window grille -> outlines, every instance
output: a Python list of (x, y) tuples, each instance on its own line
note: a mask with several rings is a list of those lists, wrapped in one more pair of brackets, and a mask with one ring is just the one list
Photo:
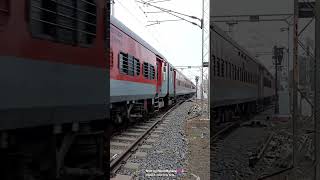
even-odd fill
[(220, 77), (220, 60), (221, 59), (217, 58), (217, 76)]
[(227, 79), (228, 75), (228, 70), (229, 72), (228, 67), (228, 63), (229, 62), (225, 61), (225, 76)]
[(221, 75), (220, 73), (221, 77), (224, 77), (224, 60), (221, 59)]
[(30, 0), (30, 22), (31, 32), (34, 37), (52, 40), (57, 42), (71, 44), (75, 45), (86, 46), (91, 45), (96, 37), (96, 5), (95, 0)]
[(144, 62), (143, 65), (143, 74), (144, 78), (149, 79), (149, 64), (146, 62)]
[(150, 71), (149, 69), (150, 76), (149, 74), (149, 76), (151, 80), (155, 79), (155, 69), (153, 65), (149, 64)]
[(214, 55), (212, 56), (213, 62), (213, 76), (217, 75), (216, 74), (216, 60)]
[(141, 60), (134, 58), (134, 65), (135, 69), (134, 67), (135, 71), (135, 75), (138, 76), (140, 75), (140, 69), (141, 69), (140, 65), (140, 61)]
[(239, 69), (240, 68), (236, 67), (237, 72), (237, 76), (236, 79), (239, 80), (240, 80), (240, 74)]
[(129, 73), (129, 61), (128, 63), (129, 59), (128, 54), (123, 53), (119, 53), (119, 65), (120, 73), (128, 75)]
[(114, 50), (110, 49), (109, 54), (109, 68), (113, 68), (113, 51)]

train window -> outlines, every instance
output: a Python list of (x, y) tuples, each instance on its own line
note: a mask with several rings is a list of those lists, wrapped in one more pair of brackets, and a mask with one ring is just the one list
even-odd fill
[(248, 73), (249, 72), (245, 71), (245, 82), (248, 83)]
[(41, 0), (30, 0), (30, 24), (32, 36), (39, 38), (44, 39), (52, 40), (57, 42), (69, 44), (82, 46), (86, 46), (91, 45), (96, 37), (96, 23), (97, 18), (96, 15), (97, 13), (95, 0), (84, 0), (80, 1), (76, 0), (65, 1)]
[(122, 53), (124, 52), (120, 52), (119, 55), (119, 65), (120, 73), (128, 75), (133, 76), (137, 75), (138, 77), (140, 74), (140, 61), (132, 56), (128, 54)]
[(249, 81), (248, 72), (246, 70), (245, 75), (245, 82), (248, 83)]
[(253, 85), (254, 80), (253, 82), (253, 75), (254, 74), (250, 73), (250, 81)]
[(224, 61), (224, 72), (223, 76), (226, 77), (227, 77), (228, 69), (227, 65), (227, 61)]
[(247, 83), (251, 83), (250, 74), (251, 73), (247, 72)]
[(113, 51), (111, 47), (109, 50), (109, 68), (111, 68), (112, 70), (113, 66)]
[(157, 81), (159, 81), (158, 70), (158, 63), (156, 63), (156, 71), (157, 69), (156, 73), (156, 77)]
[(143, 65), (143, 74), (144, 78), (149, 79), (149, 64), (146, 62), (144, 62)]
[(242, 74), (243, 78), (242, 76), (243, 79), (241, 80), (244, 82), (246, 82), (246, 78), (245, 75), (246, 77), (245, 73), (246, 73), (243, 69)]
[(216, 58), (214, 64), (215, 64), (214, 73), (215, 76), (218, 76), (218, 67), (217, 63), (218, 65), (218, 60)]
[(220, 77), (220, 60), (221, 59), (217, 58), (217, 76)]
[(244, 73), (244, 82), (248, 83), (248, 72), (246, 70)]
[(244, 82), (246, 82), (247, 84), (248, 80), (248, 72), (246, 70), (244, 74), (245, 74), (245, 76), (244, 79), (245, 77)]
[(225, 77), (228, 78), (229, 78), (229, 70), (230, 72), (229, 65), (229, 64), (226, 60), (226, 73)]
[(149, 73), (151, 74), (149, 76), (151, 80), (154, 80), (155, 78), (155, 69), (153, 65), (148, 66), (150, 67)]
[(120, 52), (119, 55), (119, 65), (120, 73), (128, 75), (128, 74), (129, 70), (128, 72), (129, 67), (128, 62), (129, 61), (128, 54), (127, 54)]
[(216, 62), (215, 57), (216, 56), (212, 55), (213, 65), (213, 76), (217, 75), (216, 74), (216, 68), (215, 70), (216, 66)]
[(167, 80), (166, 79), (166, 74), (167, 64), (165, 62), (163, 68), (163, 74), (162, 72), (163, 76), (163, 81)]
[(229, 78), (231, 79), (232, 78), (231, 71), (231, 63), (229, 61)]
[(236, 65), (235, 68), (235, 80), (238, 80), (238, 70)]
[(234, 81), (235, 79), (235, 67), (232, 63), (232, 75)]
[(237, 80), (237, 68), (238, 67), (234, 66), (234, 80)]
[(220, 73), (221, 77), (224, 77), (224, 60), (221, 59), (221, 72)]
[(134, 58), (134, 65), (135, 69), (134, 67), (135, 73), (135, 75), (139, 76), (140, 74), (140, 60), (135, 58)]
[(133, 56), (129, 55), (128, 56), (127, 64), (128, 66), (128, 70), (127, 68), (128, 72), (128, 75), (133, 76), (134, 76), (134, 70), (135, 72), (134, 64), (134, 60)]

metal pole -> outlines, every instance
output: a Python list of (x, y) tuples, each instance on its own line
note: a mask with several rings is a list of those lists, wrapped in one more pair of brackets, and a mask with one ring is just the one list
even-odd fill
[(278, 111), (279, 109), (278, 105), (279, 106), (278, 98), (279, 100), (278, 95), (278, 65), (279, 59), (277, 51), (280, 52), (277, 50), (279, 50), (276, 46), (274, 50), (276, 51), (275, 54), (275, 92), (276, 100), (275, 104), (276, 102), (275, 107), (275, 114), (277, 114), (280, 112)]
[(297, 132), (296, 132), (298, 116), (297, 99), (298, 71), (298, 0), (294, 0), (294, 14), (293, 43), (293, 68), (292, 89), (293, 111), (292, 121), (293, 125), (293, 163), (294, 171), (293, 169), (294, 179), (296, 179), (296, 175), (297, 161), (296, 153), (297, 149)]
[(203, 75), (204, 71), (203, 70), (204, 66), (203, 68), (204, 58), (204, 0), (202, 0), (202, 21), (201, 19), (202, 23), (201, 21), (202, 25), (201, 23), (202, 31), (202, 61), (201, 76), (201, 99), (202, 113), (204, 109), (204, 104), (203, 89)]
[(198, 83), (199, 77), (197, 76), (195, 77), (196, 83), (196, 102), (198, 98), (197, 92), (198, 94)]
[(288, 29), (287, 49), (287, 84), (288, 82), (287, 86), (288, 88), (289, 104), (289, 113), (290, 115), (292, 111), (291, 110), (291, 96), (289, 85), (290, 84), (289, 81), (290, 65), (289, 67), (290, 63), (290, 26), (288, 23), (288, 27), (287, 31)]
[(315, 175), (314, 179), (318, 180), (319, 178), (320, 180), (320, 168), (319, 164), (320, 152), (320, 147), (318, 142), (320, 139), (320, 133), (319, 135), (320, 129), (320, 120), (319, 122), (320, 114), (320, 95), (319, 97), (320, 89), (320, 81), (318, 80), (320, 73), (320, 68), (319, 70), (320, 64), (320, 35), (318, 31), (320, 30), (320, 4), (320, 0), (316, 0), (315, 7), (315, 41), (316, 39), (315, 45), (314, 76), (314, 89), (314, 117), (315, 129), (314, 142), (315, 152), (314, 150), (315, 160)]
[(112, 8), (110, 9), (112, 9), (111, 14), (111, 16), (114, 16), (114, 7), (115, 1), (113, 0), (111, 0), (111, 4)]

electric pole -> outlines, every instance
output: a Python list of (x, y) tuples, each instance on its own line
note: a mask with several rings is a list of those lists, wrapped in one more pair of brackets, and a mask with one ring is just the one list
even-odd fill
[(199, 76), (197, 76), (195, 77), (196, 85), (196, 101), (198, 97), (197, 92), (198, 94), (198, 86)]
[(278, 87), (279, 83), (277, 82), (279, 81), (278, 78), (278, 73), (279, 65), (281, 66), (282, 61), (283, 57), (283, 48), (279, 48), (276, 46), (274, 46), (273, 50), (274, 56), (273, 56), (275, 68), (275, 98), (276, 96), (275, 103), (276, 103), (275, 106), (275, 114), (279, 114), (279, 104)]
[(115, 0), (109, 0), (111, 1), (110, 5), (111, 3), (111, 16), (114, 16), (114, 10), (115, 12), (114, 8)]
[(293, 103), (292, 115), (293, 133), (292, 131), (293, 137), (293, 165), (294, 170), (293, 168), (294, 179), (296, 179), (295, 174), (296, 176), (297, 166), (298, 165), (297, 158), (297, 149), (298, 151), (297, 144), (297, 131), (298, 111), (298, 107), (297, 109), (298, 104), (297, 100), (298, 100), (297, 92), (298, 84), (298, 75), (299, 71), (298, 58), (298, 28), (299, 8), (299, 4), (298, 0), (294, 0), (294, 13), (293, 34), (293, 62), (292, 91), (292, 105)]
[(314, 91), (314, 117), (315, 129), (315, 133), (314, 137), (315, 137), (314, 143), (315, 149), (314, 153), (315, 157), (315, 175), (314, 179), (316, 179), (316, 180), (320, 178), (320, 168), (319, 164), (320, 156), (320, 143), (319, 145), (320, 136), (319, 132), (320, 132), (320, 85), (319, 77), (320, 73), (320, 35), (318, 31), (320, 31), (320, 0), (316, 0), (315, 7), (315, 49), (314, 78), (314, 84), (315, 82)]

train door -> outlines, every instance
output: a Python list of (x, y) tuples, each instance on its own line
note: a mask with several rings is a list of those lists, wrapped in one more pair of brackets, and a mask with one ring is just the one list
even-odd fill
[(259, 97), (260, 105), (263, 105), (264, 93), (264, 72), (263, 68), (260, 67), (259, 70)]
[(176, 97), (176, 71), (174, 68), (174, 73), (173, 77), (174, 83), (174, 97)]
[(259, 101), (261, 97), (261, 76), (260, 78), (261, 74), (260, 76), (261, 71), (259, 66), (258, 70), (257, 79), (256, 85), (257, 83), (258, 97), (257, 96), (258, 101)]
[(156, 88), (157, 94), (161, 94), (161, 91), (162, 87), (161, 89), (162, 83), (162, 66), (163, 60), (159, 58), (157, 58), (156, 67), (157, 65), (157, 86)]

